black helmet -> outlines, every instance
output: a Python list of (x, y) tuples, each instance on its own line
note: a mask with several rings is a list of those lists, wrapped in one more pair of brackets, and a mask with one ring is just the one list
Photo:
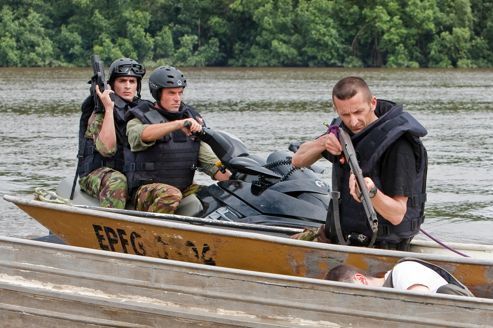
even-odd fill
[(140, 97), (141, 85), (141, 81), (144, 76), (146, 72), (145, 66), (132, 59), (128, 58), (121, 58), (116, 60), (110, 65), (109, 72), (109, 78), (108, 83), (113, 87), (114, 82), (117, 77), (126, 76), (136, 77), (138, 84), (137, 91), (139, 99)]
[(186, 87), (186, 81), (185, 77), (182, 72), (174, 67), (170, 66), (161, 66), (154, 70), (151, 74), (149, 78), (149, 87), (151, 94), (156, 101), (160, 102), (160, 90), (164, 88), (171, 88)]
[(110, 83), (114, 81), (116, 77), (125, 76), (131, 76), (139, 78), (137, 79), (142, 79), (146, 73), (145, 66), (132, 59), (128, 58), (121, 58), (114, 61), (111, 65), (109, 69), (109, 81)]

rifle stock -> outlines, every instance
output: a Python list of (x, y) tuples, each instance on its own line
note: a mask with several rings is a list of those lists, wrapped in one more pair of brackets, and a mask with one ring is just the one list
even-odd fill
[(341, 128), (340, 128), (338, 132), (339, 136), (339, 141), (343, 149), (344, 155), (349, 165), (351, 170), (355, 176), (358, 186), (362, 195), (362, 201), (369, 224), (373, 232), (373, 236), (372, 241), (375, 240), (378, 228), (378, 219), (370, 198), (368, 190), (365, 183), (361, 168), (358, 163), (355, 150), (350, 137), (348, 133)]

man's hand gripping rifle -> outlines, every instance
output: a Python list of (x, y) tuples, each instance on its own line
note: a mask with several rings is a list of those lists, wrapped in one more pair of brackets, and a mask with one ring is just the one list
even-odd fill
[(94, 112), (99, 113), (104, 113), (104, 107), (101, 101), (96, 92), (96, 87), (99, 87), (99, 91), (102, 92), (107, 89), (107, 83), (105, 77), (103, 64), (98, 55), (92, 55), (91, 60), (93, 71), (93, 75), (90, 82), (91, 84), (91, 94), (94, 100)]
[(369, 225), (373, 233), (368, 247), (372, 247), (377, 237), (378, 225), (378, 219), (371, 200), (361, 169), (357, 160), (356, 153), (349, 134), (341, 128), (338, 128), (337, 131), (331, 126), (332, 131), (337, 135), (342, 148), (344, 156), (350, 167), (351, 172), (355, 175), (356, 180), (359, 190), (361, 193), (361, 201), (365, 210)]

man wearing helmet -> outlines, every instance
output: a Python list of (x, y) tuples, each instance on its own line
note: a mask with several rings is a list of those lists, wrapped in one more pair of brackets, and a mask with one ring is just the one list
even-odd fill
[(135, 208), (139, 210), (164, 213), (174, 213), (182, 198), (197, 191), (200, 187), (193, 183), (195, 169), (199, 168), (207, 174), (217, 180), (227, 180), (230, 176), (229, 171), (221, 172), (216, 165), (220, 161), (208, 145), (194, 138), (193, 134), (201, 131), (204, 123), (202, 118), (196, 110), (182, 102), (183, 92), (186, 85), (186, 79), (180, 70), (170, 66), (162, 66), (153, 71), (149, 79), (150, 92), (157, 103), (144, 102), (131, 109), (127, 116), (127, 135), (130, 148), (125, 150), (125, 173), (127, 177), (129, 189), (135, 202)]
[(98, 199), (102, 207), (125, 208), (128, 195), (127, 181), (123, 172), (123, 147), (126, 143), (126, 126), (125, 115), (128, 110), (141, 102), (140, 96), (141, 82), (145, 72), (144, 66), (131, 58), (121, 58), (114, 61), (110, 66), (108, 83), (111, 88), (101, 92), (97, 86), (95, 90), (104, 108), (104, 112), (100, 113), (93, 112), (94, 104), (91, 97), (86, 100), (83, 105), (83, 114), (85, 105), (92, 113), (87, 121), (81, 117), (81, 131), (79, 135), (79, 145), (82, 146), (83, 152), (79, 154), (79, 166), (78, 171), (80, 178), (79, 182), (81, 190)]

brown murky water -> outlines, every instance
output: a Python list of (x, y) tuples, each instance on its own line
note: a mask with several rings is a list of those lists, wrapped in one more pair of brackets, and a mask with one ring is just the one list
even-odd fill
[[(235, 69), (209, 68), (205, 69), (183, 69), (189, 83), (185, 93), (187, 102), (195, 106), (204, 115), (209, 126), (230, 132), (244, 141), (253, 154), (264, 155), (276, 149), (285, 149), (290, 141), (311, 139), (323, 132), (322, 122), (331, 120), (333, 114), (329, 106), (329, 91), (337, 80), (347, 75), (364, 76), (376, 96), (402, 103), (428, 129), (429, 135), (423, 139), (429, 154), (427, 218), (423, 227), (438, 238), (449, 241), (493, 243), (493, 142), (490, 131), (493, 124), (493, 70), (355, 70), (308, 68), (276, 69)], [(0, 194), (30, 194), (35, 187), (55, 188), (60, 178), (74, 175), (79, 109), (80, 103), (88, 93), (87, 81), (91, 73), (89, 69), (21, 69), (0, 68)], [(23, 237), (43, 235), (47, 231), (14, 206), (0, 199), (0, 235)], [(143, 97), (150, 98), (145, 78)], [(208, 178), (199, 177), (199, 182), (208, 183)], [(319, 162), (329, 169), (329, 162)]]

